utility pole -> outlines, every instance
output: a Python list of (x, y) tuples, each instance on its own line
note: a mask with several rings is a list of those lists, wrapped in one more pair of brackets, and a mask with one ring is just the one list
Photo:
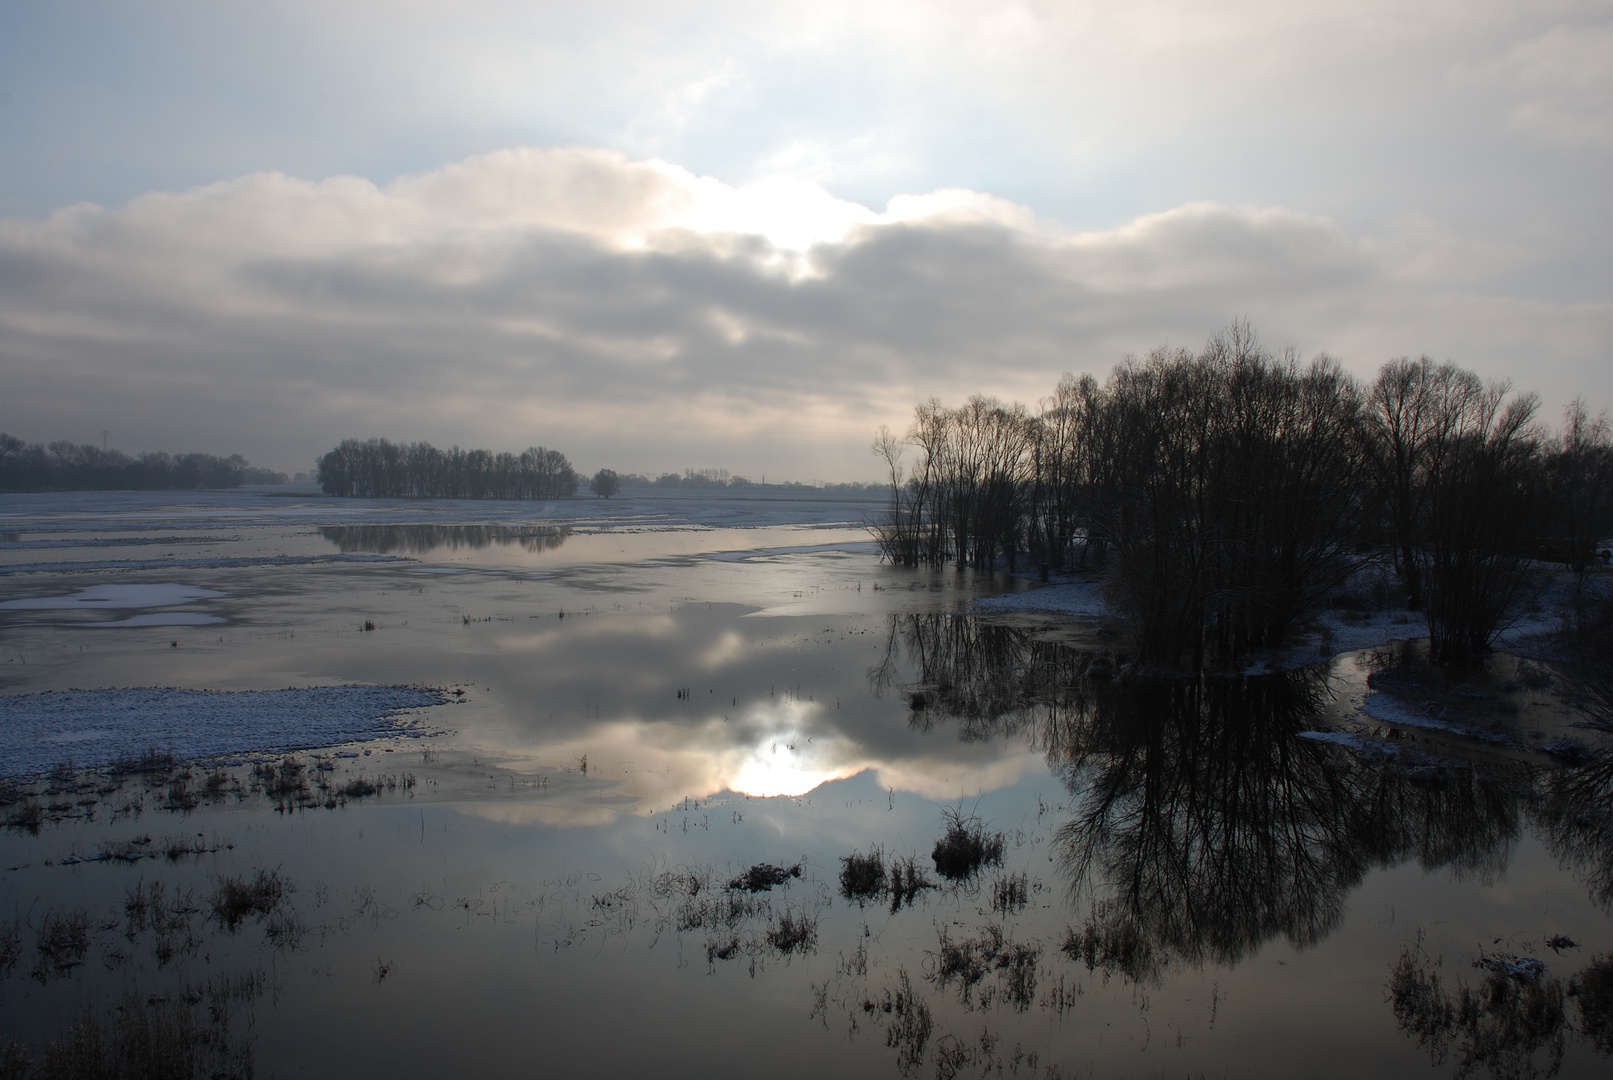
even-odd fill
[(109, 433), (107, 429), (102, 429), (103, 441), (103, 453), (108, 449), (108, 439)]

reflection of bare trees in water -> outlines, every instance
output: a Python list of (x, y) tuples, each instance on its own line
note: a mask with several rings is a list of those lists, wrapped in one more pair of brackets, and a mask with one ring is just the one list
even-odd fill
[(1458, 1079), (1482, 1070), (1498, 1078), (1528, 1078), (1554, 1075), (1562, 1064), (1568, 1035), (1584, 1038), (1601, 1055), (1613, 1054), (1613, 957), (1599, 956), (1567, 980), (1548, 975), (1536, 960), (1483, 954), (1471, 966), (1486, 973), (1473, 984), (1464, 976), (1447, 977), (1440, 960), (1427, 955), (1419, 941), (1402, 952), (1386, 988), (1398, 1025), (1424, 1049), (1435, 1066), (1453, 1058)]
[[(1594, 843), (1613, 847), (1609, 787), (1584, 769), (1537, 774), (1522, 764), (1420, 764), (1349, 752), (1299, 735), (1327, 722), (1321, 714), (1332, 694), (1327, 673), (1315, 668), (1269, 675), (1170, 679), (1109, 678), (1114, 658), (1043, 638), (1020, 628), (955, 615), (893, 617), (887, 662), (870, 674), (878, 689), (895, 689), (903, 655), (917, 679), (907, 685), (915, 727), (955, 721), (963, 739), (980, 740), (1017, 735), (1042, 751), (1075, 798), (1075, 814), (1057, 833), (1057, 847), (1072, 890), (1094, 896), (1086, 927), (1071, 932), (1064, 949), (1094, 966), (1142, 977), (1168, 961), (1232, 963), (1279, 935), (1301, 946), (1319, 941), (1338, 924), (1346, 894), (1372, 869), (1408, 860), (1484, 880), (1504, 869), (1533, 792), (1578, 792), (1576, 805), (1603, 807), (1589, 826), (1584, 812), (1566, 819), (1585, 833), (1565, 856), (1595, 855)], [(1613, 867), (1613, 858), (1595, 857), (1589, 865)]]
[(869, 673), (876, 694), (898, 690), (904, 649), (910, 668), (917, 672), (916, 686), (906, 687), (912, 711), (910, 723), (924, 731), (943, 719), (957, 723), (961, 738), (971, 741), (1024, 732), (1034, 738), (1050, 711), (1055, 713), (1077, 697), (1096, 655), (1041, 639), (1020, 628), (984, 622), (973, 617), (934, 614), (891, 616), (885, 660)]
[(1599, 754), (1553, 771), (1545, 778), (1532, 817), (1549, 848), (1584, 882), (1594, 900), (1605, 909), (1613, 909), (1613, 755)]
[[(877, 691), (906, 693), (913, 727), (928, 731), (953, 722), (962, 740), (1017, 737), (1041, 751), (1073, 797), (1071, 818), (1055, 831), (1055, 854), (1073, 894), (1091, 897), (1085, 920), (1068, 928), (1056, 951), (1094, 971), (1146, 986), (1160, 983), (1175, 965), (1235, 964), (1278, 935), (1301, 947), (1319, 942), (1339, 925), (1348, 893), (1372, 870), (1409, 860), (1481, 882), (1500, 877), (1527, 820), (1605, 907), (1613, 900), (1613, 758), (1586, 753), (1576, 762), (1545, 768), (1521, 762), (1431, 760), (1406, 747), (1396, 754), (1351, 751), (1301, 735), (1323, 725), (1333, 690), (1327, 672), (1313, 668), (1270, 675), (1166, 679), (1116, 678), (1115, 658), (1014, 627), (961, 616), (893, 616), (885, 662), (869, 673)], [(1499, 1076), (1531, 1076), (1557, 1067), (1569, 1036), (1586, 1040), (1599, 1053), (1613, 1052), (1613, 958), (1598, 958), (1567, 982), (1506, 968), (1506, 958), (1480, 957), (1492, 972), (1453, 981), (1416, 948), (1394, 967), (1387, 990), (1399, 1024), (1439, 1061), (1457, 1061), (1460, 1075), (1487, 1069)], [(967, 1007), (982, 1007), (976, 990), (1009, 954), (1001, 927), (958, 941), (943, 935), (930, 979), (943, 988), (956, 981)], [(1028, 939), (1023, 948), (1053, 955), (1051, 944)], [(1048, 992), (1041, 1005), (1060, 1010), (1064, 995)]]
[(406, 525), (354, 525), (321, 527), (320, 534), (344, 553), (359, 552), (386, 554), (398, 552), (422, 554), (446, 548), (451, 551), (463, 548), (479, 550), (494, 546), (518, 546), (531, 553), (558, 549), (570, 534), (568, 527), (410, 524)]
[(1060, 829), (1055, 842), (1072, 885), (1110, 894), (1110, 918), (1127, 920), (1159, 952), (1191, 962), (1234, 962), (1279, 933), (1300, 945), (1314, 943), (1338, 924), (1346, 891), (1359, 880), (1371, 856), (1351, 829), (1349, 778), (1325, 745), (1294, 737), (1312, 725), (1326, 681), (1311, 672), (1290, 675), (1117, 684), (1092, 695), (1086, 723), (1067, 727), (1048, 748), (1078, 801), (1076, 816)]

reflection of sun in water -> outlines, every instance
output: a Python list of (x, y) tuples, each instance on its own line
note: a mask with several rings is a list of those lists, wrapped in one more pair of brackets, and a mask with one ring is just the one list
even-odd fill
[(737, 793), (757, 797), (800, 796), (829, 781), (857, 774), (866, 766), (859, 761), (848, 761), (838, 738), (814, 735), (805, 723), (818, 708), (814, 703), (787, 702), (758, 711), (746, 719), (750, 744), (733, 747), (728, 765), (730, 773), (725, 786)]

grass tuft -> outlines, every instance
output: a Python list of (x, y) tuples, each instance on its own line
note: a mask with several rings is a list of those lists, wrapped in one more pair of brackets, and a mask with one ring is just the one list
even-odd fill
[(840, 885), (842, 897), (861, 904), (880, 897), (884, 893), (886, 876), (882, 849), (875, 846), (866, 854), (855, 852), (841, 858)]
[(786, 884), (789, 880), (801, 878), (802, 868), (799, 863), (787, 868), (780, 867), (765, 863), (758, 863), (728, 882), (727, 889), (735, 891), (743, 891), (755, 894)]
[(1004, 833), (987, 831), (984, 823), (975, 815), (965, 815), (958, 808), (946, 808), (943, 812), (947, 822), (946, 833), (935, 844), (932, 854), (936, 872), (949, 881), (960, 882), (974, 877), (984, 865), (996, 865), (1001, 863), (1005, 846)]
[(245, 920), (253, 916), (266, 917), (273, 913), (290, 888), (277, 871), (257, 870), (250, 881), (241, 876), (231, 877), (220, 876), (209, 902), (215, 918), (227, 929), (233, 931)]

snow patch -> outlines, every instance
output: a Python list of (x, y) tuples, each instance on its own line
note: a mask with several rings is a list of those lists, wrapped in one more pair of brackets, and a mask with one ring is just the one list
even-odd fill
[(70, 595), (26, 598), (0, 602), (0, 609), (32, 610), (133, 609), (172, 606), (223, 597), (227, 594), (213, 590), (176, 583), (99, 585), (82, 589)]
[(1113, 614), (1112, 610), (1102, 596), (1101, 586), (1097, 581), (1064, 583), (974, 600), (971, 609), (979, 613), (993, 613), (1035, 611), (1090, 617), (1103, 617)]
[(1335, 731), (1314, 731), (1299, 731), (1298, 737), (1314, 741), (1347, 747), (1358, 752), (1374, 752), (1392, 756), (1398, 753), (1397, 746), (1368, 738), (1358, 733)]
[(197, 612), (161, 612), (136, 615), (118, 620), (77, 624), (82, 627), (95, 628), (152, 627), (177, 626), (196, 626), (222, 624), (228, 621), (220, 616)]
[(231, 569), (252, 567), (305, 565), (327, 563), (392, 563), (413, 561), (399, 556), (356, 554), (329, 554), (331, 555), (137, 560), (107, 560), (20, 564), (0, 566), (0, 576), (27, 573), (63, 573), (117, 570)]
[(398, 686), (348, 685), (265, 691), (222, 691), (150, 688), (57, 691), (0, 697), (0, 775), (23, 776), (40, 774), (69, 758), (77, 767), (96, 767), (137, 758), (147, 750), (171, 753), (179, 761), (241, 754), (281, 752), (330, 746), (399, 733), (404, 711), (443, 704), (449, 699), (439, 690)]
[(1374, 719), (1400, 726), (1442, 731), (1483, 742), (1505, 744), (1512, 742), (1509, 737), (1472, 729), (1447, 719), (1448, 707), (1432, 713), (1429, 706), (1417, 707), (1379, 692), (1367, 694), (1360, 705), (1360, 712)]

